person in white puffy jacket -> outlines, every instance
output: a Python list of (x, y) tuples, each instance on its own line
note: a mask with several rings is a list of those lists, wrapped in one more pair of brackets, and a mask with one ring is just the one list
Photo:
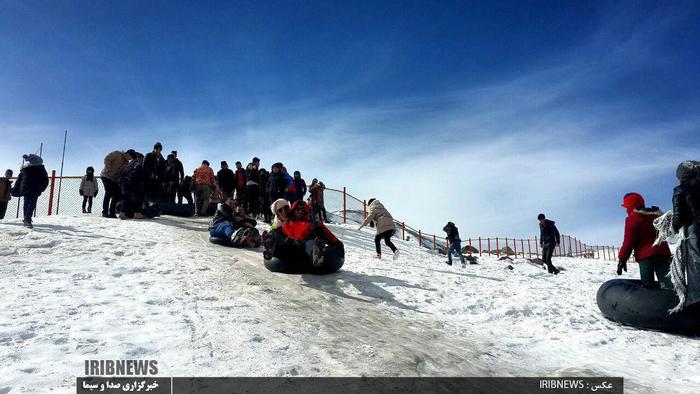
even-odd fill
[(395, 245), (391, 241), (391, 237), (396, 233), (395, 224), (393, 218), (380, 201), (373, 198), (368, 201), (368, 215), (358, 229), (359, 230), (366, 225), (373, 221), (376, 230), (375, 241), (376, 254), (373, 258), (377, 259), (381, 259), (381, 248), (380, 241), (383, 239), (386, 245), (392, 250), (394, 259), (398, 258), (399, 252)]

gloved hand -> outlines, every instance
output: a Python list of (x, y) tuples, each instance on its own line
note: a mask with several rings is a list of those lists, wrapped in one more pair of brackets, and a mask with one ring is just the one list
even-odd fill
[(82, 196), (84, 195), (83, 191), (81, 188), (79, 191), (79, 195)]
[(618, 275), (622, 275), (622, 274), (623, 269), (626, 273), (627, 271), (627, 266), (626, 261), (622, 261), (622, 260), (618, 262), (617, 269), (617, 273)]

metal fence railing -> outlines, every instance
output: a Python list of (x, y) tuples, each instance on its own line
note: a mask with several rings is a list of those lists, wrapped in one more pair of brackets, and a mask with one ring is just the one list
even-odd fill
[[(39, 198), (35, 216), (47, 216), (60, 214), (71, 215), (82, 215), (82, 196), (78, 195), (82, 176), (67, 176), (59, 177), (52, 171), (49, 187)], [(502, 237), (470, 237), (462, 240), (463, 251), (471, 255), (508, 256), (530, 258), (539, 256), (541, 252), (537, 237), (521, 239)], [(361, 223), (367, 216), (367, 203), (348, 193), (346, 188), (340, 189), (326, 188), (324, 195), (325, 206), (330, 220), (336, 223)], [(555, 250), (555, 256), (566, 257), (579, 257), (606, 260), (617, 260), (618, 246), (589, 245), (570, 235), (562, 235), (560, 244)], [(416, 240), (421, 246), (445, 255), (449, 245), (446, 237), (424, 232), (401, 221), (395, 221), (398, 235), (405, 241)], [(13, 198), (8, 205), (6, 218), (21, 216), (21, 198)], [(100, 192), (93, 202), (92, 215), (101, 215), (103, 194), (102, 185), (100, 181)]]

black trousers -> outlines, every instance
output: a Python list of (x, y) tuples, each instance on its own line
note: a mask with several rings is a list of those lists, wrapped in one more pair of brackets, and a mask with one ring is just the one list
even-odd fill
[(0, 202), (0, 219), (4, 219), (6, 212), (8, 204), (8, 202)]
[(552, 262), (552, 257), (554, 253), (555, 247), (555, 245), (549, 245), (545, 244), (543, 247), (542, 252), (543, 260), (546, 265), (547, 265), (548, 269), (550, 272), (554, 270), (555, 270), (555, 268)]
[(380, 241), (384, 238), (385, 244), (393, 251), (391, 252), (396, 252), (397, 249), (390, 239), (395, 233), (395, 230), (388, 230), (375, 236), (375, 244), (377, 255), (381, 255), (381, 250)]
[(247, 203), (247, 210), (248, 215), (254, 218), (260, 213), (259, 185), (247, 185), (245, 192), (245, 199)]
[(120, 187), (117, 182), (111, 179), (105, 177), (101, 177), (104, 188), (105, 195), (103, 201), (103, 208), (102, 212), (103, 216), (116, 216), (116, 204), (122, 200), (122, 192)]
[(36, 209), (39, 194), (30, 194), (24, 196), (24, 208), (23, 206), (24, 220), (27, 221), (32, 222), (32, 217)]
[[(93, 196), (83, 196), (83, 200), (82, 207), (83, 212), (89, 212), (91, 213), (93, 202)], [(86, 211), (86, 206), (87, 206), (87, 210)]]

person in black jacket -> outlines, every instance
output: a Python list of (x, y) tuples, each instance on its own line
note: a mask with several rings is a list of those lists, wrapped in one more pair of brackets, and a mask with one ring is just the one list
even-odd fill
[(23, 212), (24, 216), (23, 222), (26, 227), (33, 228), (32, 217), (35, 212), (38, 198), (48, 186), (49, 182), (48, 175), (43, 164), (42, 158), (33, 154), (23, 155), (24, 162), (14, 186), (11, 194), (16, 197), (24, 197), (24, 208)]
[(123, 196), (122, 208), (118, 218), (123, 220), (128, 218), (141, 219), (145, 218), (142, 212), (145, 196), (145, 186), (147, 175), (143, 166), (144, 158), (142, 154), (137, 152), (134, 157), (129, 163), (126, 175), (121, 179)]
[(294, 176), (293, 181), (295, 186), (296, 192), (296, 197), (295, 201), (303, 201), (307, 190), (307, 186), (304, 179), (301, 176), (300, 171), (294, 171)]
[(220, 188), (224, 195), (224, 200), (228, 199), (233, 197), (235, 186), (235, 176), (233, 171), (229, 167), (226, 161), (221, 161), (221, 169), (217, 173), (217, 181)]
[(180, 180), (180, 169), (177, 163), (177, 160), (172, 153), (167, 156), (166, 163), (166, 169), (164, 187), (164, 196), (163, 200), (168, 203), (175, 203), (176, 200), (177, 190)]
[(154, 150), (146, 155), (143, 161), (143, 171), (145, 175), (145, 188), (146, 198), (153, 202), (161, 201), (164, 187), (166, 168), (166, 163), (161, 153), (163, 148), (160, 142), (157, 142), (154, 146)]
[(679, 248), (687, 271), (686, 306), (700, 302), (700, 247), (699, 243), (700, 237), (700, 161), (684, 161), (678, 166), (676, 174), (680, 184), (673, 189), (673, 211), (672, 224), (674, 231), (678, 232), (683, 228), (686, 238), (681, 240)]
[(447, 239), (449, 243), (449, 247), (447, 251), (448, 260), (447, 264), (452, 266), (452, 254), (453, 250), (456, 250), (460, 259), (463, 268), (466, 267), (465, 259), (462, 253), (461, 246), (461, 238), (460, 240), (458, 229), (453, 222), (448, 222), (446, 226), (442, 229), (447, 233)]
[(275, 163), (272, 167), (267, 187), (267, 191), (269, 196), (270, 201), (275, 201), (284, 198), (285, 192), (287, 188), (287, 179), (281, 171), (283, 166), (283, 163)]
[(259, 168), (260, 160), (256, 157), (246, 166), (246, 171), (245, 206), (248, 213), (253, 217), (257, 216), (261, 212), (260, 205), (259, 193), (260, 185)]
[(267, 186), (270, 178), (270, 174), (265, 168), (261, 168), (259, 172), (260, 180), (260, 195), (261, 207), (264, 218), (264, 222), (268, 224), (272, 223), (273, 214), (270, 208), (271, 202), (269, 194), (267, 191)]
[(178, 158), (178, 153), (176, 150), (172, 150), (174, 151), (171, 151), (171, 155), (173, 155), (174, 159), (174, 166), (177, 172), (179, 177), (178, 181), (181, 182), (184, 178), (185, 174), (184, 172), (184, 168), (182, 163)]
[(554, 221), (546, 219), (544, 214), (540, 213), (538, 216), (540, 231), (540, 245), (542, 249), (542, 257), (544, 262), (547, 266), (549, 273), (558, 274), (560, 270), (554, 266), (552, 262), (552, 258), (555, 248), (560, 244), (560, 234), (556, 226)]
[(188, 175), (189, 176), (185, 176), (178, 186), (177, 191), (178, 200), (178, 204), (183, 204), (183, 198), (185, 198), (188, 204), (192, 205), (194, 203), (192, 195), (193, 188), (192, 181), (192, 177)]
[(4, 177), (0, 178), (0, 219), (4, 219), (8, 203), (11, 199), (12, 183), (11, 179), (13, 176), (13, 172), (11, 169), (7, 169)]

